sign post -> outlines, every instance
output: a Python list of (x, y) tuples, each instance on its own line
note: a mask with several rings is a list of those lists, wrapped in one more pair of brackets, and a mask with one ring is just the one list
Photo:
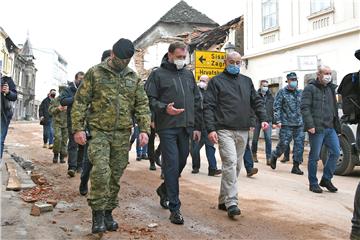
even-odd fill
[(225, 65), (225, 52), (203, 51), (195, 51), (195, 78), (197, 82), (198, 82), (201, 75), (206, 75), (210, 77), (208, 78), (211, 78), (224, 71)]

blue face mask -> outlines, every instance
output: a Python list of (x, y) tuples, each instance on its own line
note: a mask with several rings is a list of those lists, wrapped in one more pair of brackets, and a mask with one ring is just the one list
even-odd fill
[(296, 81), (291, 81), (289, 84), (289, 86), (293, 89), (297, 88), (298, 82)]
[(226, 67), (227, 72), (233, 75), (236, 75), (240, 73), (240, 67), (237, 65), (231, 64)]

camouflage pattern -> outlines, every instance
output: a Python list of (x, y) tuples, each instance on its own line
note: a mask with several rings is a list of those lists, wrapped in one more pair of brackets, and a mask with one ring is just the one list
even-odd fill
[(91, 134), (93, 138), (89, 141), (88, 156), (90, 161), (93, 165), (90, 175), (91, 186), (88, 198), (88, 205), (94, 210), (112, 210), (118, 206), (118, 200), (117, 196), (120, 189), (119, 180), (123, 173), (128, 163), (129, 145), (129, 139), (131, 132), (130, 130), (125, 130), (110, 132), (92, 130)]
[[(105, 61), (89, 69), (85, 77), (76, 94), (71, 114), (73, 132), (80, 131), (85, 129), (85, 117), (90, 128), (104, 131), (127, 130), (132, 128), (132, 116), (134, 115), (139, 126), (141, 132), (150, 132), (150, 113), (148, 99), (144, 89), (143, 83), (136, 73), (127, 66), (120, 74), (110, 68)], [(87, 117), (85, 114), (89, 106), (89, 112)]]
[(279, 141), (275, 150), (272, 154), (277, 158), (281, 156), (288, 148), (289, 145), (293, 138), (294, 142), (293, 151), (293, 160), (294, 162), (298, 162), (299, 164), (303, 162), (303, 156), (304, 146), (305, 134), (303, 130), (303, 126), (297, 127), (286, 126), (282, 126), (280, 130), (279, 137)]
[(280, 123), (284, 126), (302, 126), (303, 124), (300, 105), (301, 105), (302, 90), (297, 89), (295, 90), (290, 90), (286, 87), (280, 89), (275, 98), (274, 105), (274, 123)]
[(132, 116), (134, 116), (137, 122), (141, 132), (150, 132), (150, 110), (147, 96), (145, 93), (143, 83), (134, 71), (127, 67), (122, 72), (118, 73), (111, 69), (105, 61), (89, 69), (75, 96), (71, 114), (73, 132), (84, 130), (86, 122), (91, 134), (88, 151), (89, 160), (93, 165), (90, 175), (91, 187), (88, 199), (89, 206), (94, 210), (107, 210), (114, 209), (118, 204), (117, 196), (120, 189), (119, 180), (123, 173), (128, 163), (128, 155), (129, 141), (132, 124)]
[(53, 125), (54, 131), (54, 138), (53, 153), (57, 154), (60, 153), (66, 155), (67, 153), (68, 130), (67, 127), (67, 115), (66, 110), (65, 108), (62, 112), (58, 107), (60, 106), (60, 102), (59, 97), (57, 97), (51, 101), (49, 107), (49, 112), (52, 116)]

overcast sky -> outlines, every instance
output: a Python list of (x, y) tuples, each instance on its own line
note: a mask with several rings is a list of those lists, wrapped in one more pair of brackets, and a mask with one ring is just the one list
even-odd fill
[[(85, 71), (93, 65), (99, 63), (102, 51), (112, 47), (113, 43), (122, 37), (134, 40), (155, 23), (163, 15), (176, 4), (180, 1), (178, 0), (86, 0), (1, 0), (0, 24), (16, 44), (24, 43), (28, 32), (34, 48), (52, 48), (59, 52), (68, 62), (68, 76), (71, 81), (75, 73), (80, 70)], [(221, 25), (243, 14), (242, 0), (225, 0), (221, 1), (199, 0), (185, 0), (189, 5), (203, 13)]]

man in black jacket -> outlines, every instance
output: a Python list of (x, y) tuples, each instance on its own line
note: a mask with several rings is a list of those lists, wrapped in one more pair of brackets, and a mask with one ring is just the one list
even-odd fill
[[(267, 162), (269, 162), (271, 157), (272, 145), (272, 141), (271, 137), (272, 131), (271, 127), (273, 120), (273, 110), (274, 98), (271, 93), (269, 89), (269, 85), (267, 80), (263, 80), (261, 81), (260, 82), (260, 87), (258, 90), (259, 95), (262, 97), (267, 114), (267, 115), (269, 119), (270, 126), (268, 129), (264, 130), (265, 146), (266, 158)], [(257, 118), (256, 120), (255, 127), (251, 146), (252, 154), (255, 163), (256, 162), (258, 161), (257, 157), (258, 141), (260, 133), (261, 128), (261, 124), (259, 120)]]
[(56, 95), (56, 91), (55, 89), (51, 89), (48, 95), (41, 103), (39, 107), (39, 112), (40, 124), (43, 125), (43, 144), (44, 142), (43, 148), (47, 148), (52, 149), (54, 141), (54, 132), (52, 124), (52, 117), (49, 111), (50, 102), (54, 99)]
[[(155, 112), (155, 126), (161, 141), (162, 164), (165, 180), (156, 191), (160, 198), (160, 203), (163, 208), (169, 208), (171, 213), (170, 217), (170, 221), (175, 224), (183, 224), (184, 220), (180, 212), (181, 203), (179, 199), (179, 177), (186, 163), (189, 152), (189, 141), (190, 135), (199, 142), (201, 135), (201, 118), (200, 97), (192, 72), (185, 68), (185, 60), (187, 53), (187, 48), (185, 44), (178, 42), (170, 44), (167, 54), (164, 57), (160, 67), (152, 71), (146, 83), (146, 91), (149, 98), (151, 110)], [(169, 204), (166, 203), (168, 198)]]
[(261, 123), (262, 129), (267, 129), (270, 125), (266, 122), (268, 118), (262, 99), (254, 88), (252, 81), (249, 77), (240, 74), (241, 56), (238, 52), (231, 52), (226, 57), (225, 61), (226, 69), (221, 73), (210, 80), (207, 90), (204, 103), (204, 118), (209, 140), (213, 143), (219, 143), (219, 150), (222, 162), (222, 176), (218, 208), (227, 212), (229, 217), (233, 217), (241, 214), (238, 204), (238, 178), (248, 137), (248, 132), (251, 126), (251, 122), (252, 108)]
[(84, 156), (85, 146), (77, 144), (74, 140), (74, 134), (72, 133), (72, 129), (71, 112), (72, 106), (76, 92), (81, 83), (84, 78), (84, 72), (78, 72), (75, 76), (75, 80), (69, 83), (67, 88), (63, 92), (60, 97), (60, 102), (62, 106), (67, 106), (67, 123), (69, 136), (68, 149), (68, 174), (71, 178), (75, 176), (76, 171), (81, 172), (82, 166)]
[(10, 102), (13, 102), (17, 100), (17, 94), (16, 87), (11, 77), (3, 76), (2, 77), (0, 72), (1, 84), (1, 130), (0, 134), (1, 138), (1, 143), (0, 148), (1, 154), (0, 159), (2, 159), (4, 147), (4, 144), (10, 122), (13, 115), (13, 110), (12, 106)]
[[(341, 132), (341, 128), (338, 115), (338, 106), (336, 102), (335, 91), (337, 86), (331, 82), (331, 69), (327, 66), (319, 66), (316, 80), (311, 80), (305, 88), (303, 92), (301, 103), (301, 111), (304, 123), (304, 130), (309, 133), (310, 150), (308, 164), (308, 168), (309, 190), (316, 193), (322, 193), (320, 186), (327, 188), (331, 192), (336, 192), (337, 188), (331, 182), (336, 167), (336, 163), (340, 155), (340, 146), (337, 134)], [(329, 156), (324, 167), (322, 178), (319, 185), (316, 175), (317, 171), (317, 163), (320, 158), (320, 152), (323, 144), (325, 144), (329, 150)]]

